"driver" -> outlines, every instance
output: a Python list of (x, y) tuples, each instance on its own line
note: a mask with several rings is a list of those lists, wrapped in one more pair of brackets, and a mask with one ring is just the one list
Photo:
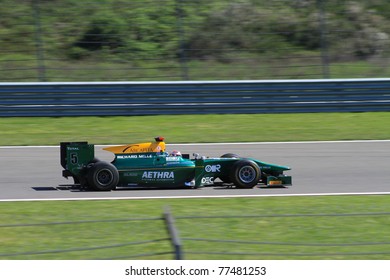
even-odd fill
[(174, 150), (170, 153), (170, 156), (175, 157), (181, 157), (182, 155), (180, 151)]

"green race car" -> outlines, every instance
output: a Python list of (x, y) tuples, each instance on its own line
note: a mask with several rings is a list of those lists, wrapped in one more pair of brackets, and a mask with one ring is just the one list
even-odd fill
[(283, 174), (283, 172), (291, 169), (289, 167), (266, 163), (252, 158), (243, 158), (231, 153), (224, 154), (219, 158), (211, 158), (194, 154), (192, 159), (189, 154), (170, 154), (166, 152), (164, 138), (158, 136), (154, 142), (132, 144), (128, 145), (107, 147), (103, 149), (115, 153), (115, 158), (111, 163), (95, 159), (94, 145), (83, 142), (61, 142), (60, 147), (61, 164), (64, 169), (63, 174), (64, 178), (73, 177), (76, 186), (85, 189), (100, 191), (106, 191), (113, 190), (118, 187), (127, 187), (131, 186), (164, 188), (181, 187), (198, 187), (219, 185), (234, 186), (238, 188), (251, 188), (261, 183), (267, 186), (287, 186), (292, 184), (292, 178)]

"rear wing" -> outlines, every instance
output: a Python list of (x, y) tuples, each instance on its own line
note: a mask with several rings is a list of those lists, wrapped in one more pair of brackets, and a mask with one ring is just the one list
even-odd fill
[(95, 156), (94, 151), (94, 145), (87, 142), (60, 142), (60, 161), (61, 165), (64, 169), (63, 174), (64, 177), (75, 176), (79, 175), (82, 170), (93, 160)]

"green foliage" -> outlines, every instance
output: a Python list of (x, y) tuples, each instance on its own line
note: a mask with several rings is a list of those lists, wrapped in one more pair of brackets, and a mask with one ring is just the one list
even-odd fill
[(124, 40), (125, 34), (124, 26), (127, 24), (120, 19), (116, 18), (114, 14), (104, 12), (104, 13), (96, 15), (91, 21), (88, 28), (85, 32), (81, 39), (78, 40), (74, 46), (86, 49), (92, 51), (100, 50), (104, 48), (113, 49), (117, 49), (124, 46)]
[[(87, 2), (73, 0), (59, 1), (18, 1), (4, 0), (0, 12), (0, 43), (2, 47), (0, 57), (16, 54), (36, 55), (41, 52), (44, 56), (48, 72), (60, 63), (67, 62), (66, 68), (73, 68), (73, 65), (104, 62), (131, 63), (130, 66), (168, 69), (161, 61), (167, 64), (197, 61), (218, 62), (220, 66), (231, 64), (231, 69), (226, 70), (226, 76), (235, 74), (239, 78), (245, 78), (247, 68), (235, 63), (264, 65), (278, 69), (282, 65), (290, 64), (294, 58), (301, 58), (295, 63), (310, 65), (314, 56), (319, 57), (322, 44), (321, 38), (326, 39), (326, 46), (332, 62), (354, 61), (383, 58), (390, 50), (390, 4), (385, 0), (364, 1), (334, 0), (321, 1), (305, 0), (287, 0), (267, 1), (263, 0), (215, 1), (198, 0), (194, 1), (181, 0), (147, 1), (104, 0)], [(283, 75), (284, 78), (294, 78), (305, 73), (297, 69), (295, 74), (270, 72), (271, 76)], [(100, 79), (100, 74), (91, 73), (87, 79)], [(280, 63), (270, 58), (283, 58), (284, 62)], [(19, 77), (23, 73), (13, 73), (12, 76)], [(109, 68), (118, 68), (118, 64), (112, 64)], [(219, 72), (211, 74), (216, 78), (220, 76)], [(263, 70), (256, 69), (261, 78)], [(4, 65), (0, 65), (0, 69), (9, 69)], [(149, 65), (149, 61), (154, 61), (155, 65)], [(142, 77), (146, 74), (141, 72), (138, 76)], [(197, 79), (197, 73), (191, 75)], [(125, 68), (123, 76), (127, 76)]]
[(347, 42), (348, 50), (353, 56), (364, 58), (382, 53), (389, 45), (389, 36), (386, 29), (387, 20), (373, 9), (367, 14), (368, 7), (358, 2), (331, 3), (325, 7), (319, 7), (308, 1), (276, 2), (283, 5), (263, 5), (249, 1), (230, 4), (216, 8), (208, 13), (196, 31), (192, 32), (187, 44), (190, 56), (196, 58), (215, 57), (219, 58), (234, 50), (246, 50), (250, 52), (265, 53), (274, 52), (280, 49), (286, 50), (295, 46), (308, 50), (317, 50), (321, 48), (321, 36), (326, 37), (326, 42), (332, 53), (337, 54)]

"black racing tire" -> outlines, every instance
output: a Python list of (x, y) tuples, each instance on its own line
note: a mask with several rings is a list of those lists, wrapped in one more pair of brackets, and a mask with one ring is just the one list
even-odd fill
[(89, 170), (87, 176), (88, 185), (92, 190), (101, 191), (109, 191), (115, 189), (118, 184), (119, 180), (119, 175), (118, 171), (115, 166), (109, 163), (103, 161), (99, 161), (92, 165), (92, 166)]
[(96, 163), (100, 161), (98, 158), (94, 157), (91, 161), (90, 163)]
[[(226, 153), (221, 156), (221, 158), (238, 158), (240, 157), (236, 154), (232, 153)], [(231, 184), (232, 182), (229, 176), (220, 176), (220, 178), (224, 183)]]
[(254, 162), (250, 160), (239, 160), (233, 164), (232, 169), (230, 173), (230, 179), (236, 187), (243, 188), (252, 188), (257, 185), (261, 177), (261, 171), (258, 165)]
[(227, 153), (223, 155), (222, 154), (221, 158), (238, 158), (240, 157), (236, 154), (232, 153)]
[(80, 179), (76, 176), (72, 175), (74, 182), (74, 184), (77, 184), (75, 185), (80, 184)]

